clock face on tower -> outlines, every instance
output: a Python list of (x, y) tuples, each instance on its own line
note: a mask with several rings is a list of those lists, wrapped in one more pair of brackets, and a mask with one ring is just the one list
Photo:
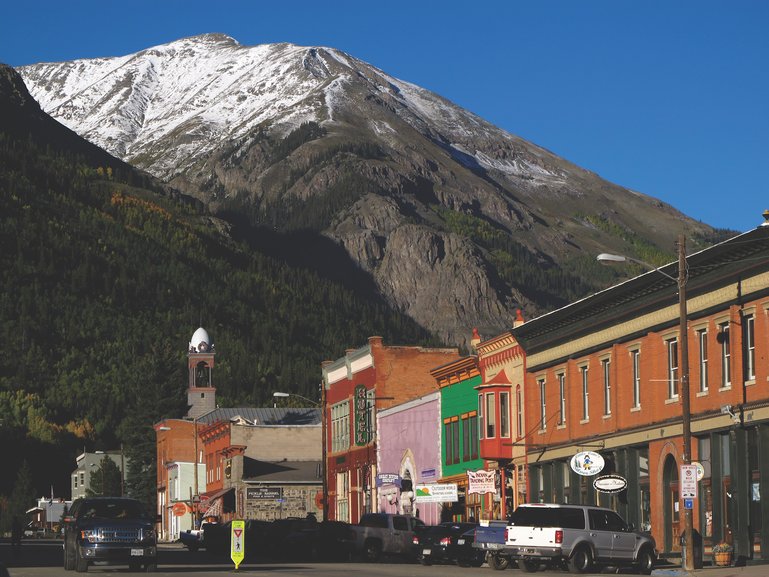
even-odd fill
[(207, 352), (208, 348), (208, 344), (204, 341), (202, 341), (198, 346), (198, 351), (201, 352)]

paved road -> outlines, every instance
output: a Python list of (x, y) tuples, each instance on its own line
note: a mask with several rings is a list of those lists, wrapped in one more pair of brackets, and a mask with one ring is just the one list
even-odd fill
[[(255, 562), (241, 564), (238, 574), (277, 577), (397, 577), (502, 577), (508, 575), (522, 577), (526, 574), (516, 569), (495, 571), (485, 566), (478, 568), (461, 568), (454, 566), (423, 566), (413, 563), (400, 562), (371, 564), (363, 563)], [(0, 542), (0, 562), (5, 564), (11, 577), (60, 577), (65, 574), (69, 577), (75, 577), (75, 572), (65, 572), (62, 567), (61, 541), (26, 540), (19, 551), (13, 552), (8, 542)], [(192, 553), (176, 544), (160, 546), (157, 576), (177, 577), (181, 575), (193, 575), (197, 577), (219, 577), (223, 574), (235, 574), (233, 563), (226, 563), (219, 559), (213, 559), (204, 552)], [(692, 574), (696, 577), (769, 577), (769, 564), (723, 568), (707, 567)], [(89, 574), (119, 577), (123, 575), (138, 575), (121, 566), (97, 566), (89, 568)], [(663, 568), (653, 571), (659, 577), (683, 577), (684, 573), (674, 568)], [(559, 571), (537, 572), (537, 577), (564, 577), (569, 574)]]

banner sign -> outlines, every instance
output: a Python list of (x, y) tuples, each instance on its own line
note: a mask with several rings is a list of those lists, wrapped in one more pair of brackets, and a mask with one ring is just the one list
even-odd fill
[(468, 494), (479, 493), (477, 494), (496, 493), (495, 478), (495, 471), (491, 470), (492, 471), (483, 470), (473, 471), (467, 470), (468, 480)]
[(453, 483), (445, 484), (416, 484), (415, 501), (419, 503), (440, 502), (458, 502), (458, 497), (457, 484)]
[(604, 469), (605, 461), (601, 455), (592, 451), (583, 451), (573, 456), (570, 463), (572, 470), (576, 473), (583, 476), (589, 476), (596, 475)]
[(355, 444), (358, 446), (365, 446), (369, 441), (370, 432), (369, 421), (369, 402), (365, 385), (356, 385), (354, 389), (354, 426)]
[(279, 500), (283, 498), (283, 491), (282, 487), (248, 487), (246, 490), (246, 499), (263, 500)]
[(395, 485), (400, 488), (402, 479), (398, 474), (390, 473), (379, 473), (376, 477), (376, 486), (380, 487), (384, 485)]

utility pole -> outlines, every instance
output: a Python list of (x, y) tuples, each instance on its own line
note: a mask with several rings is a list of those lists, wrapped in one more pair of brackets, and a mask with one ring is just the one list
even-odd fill
[[(688, 318), (686, 294), (687, 271), (686, 254), (686, 239), (682, 233), (678, 239), (679, 257), (678, 286), (679, 292), (680, 352), (681, 382), (682, 410), (683, 442), (683, 456), (682, 461), (683, 465), (691, 465), (691, 450), (692, 446), (691, 431), (688, 343)], [(684, 557), (684, 569), (691, 572), (694, 568), (693, 512), (691, 508), (685, 507), (684, 512), (685, 528)]]

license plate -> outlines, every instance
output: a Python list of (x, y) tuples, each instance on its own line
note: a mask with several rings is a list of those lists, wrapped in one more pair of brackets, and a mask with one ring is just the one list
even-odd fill
[(425, 555), (430, 555), (431, 553), (431, 549), (423, 549), (422, 554)]
[(457, 540), (457, 544), (459, 545), (463, 545), (465, 544), (465, 540), (460, 538), (460, 539)]
[(534, 549), (525, 549), (523, 550), (526, 554), (533, 555), (540, 555), (540, 553), (538, 550)]
[(142, 549), (131, 549), (131, 556), (143, 556), (144, 554), (144, 550)]

